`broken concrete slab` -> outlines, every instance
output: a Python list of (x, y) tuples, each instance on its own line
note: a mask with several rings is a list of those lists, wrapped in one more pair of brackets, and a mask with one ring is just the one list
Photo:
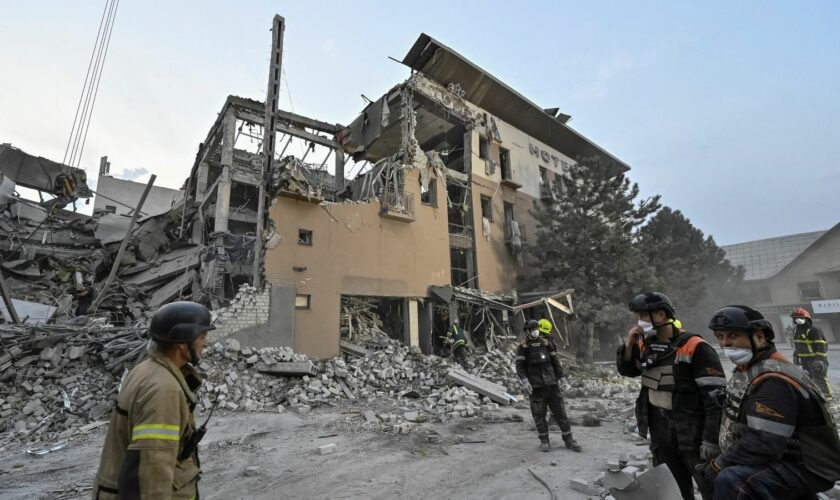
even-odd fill
[(447, 378), (460, 385), (470, 389), (500, 404), (507, 405), (515, 402), (516, 398), (506, 392), (506, 388), (482, 378), (468, 373), (456, 368), (450, 368), (447, 374)]
[(291, 362), (275, 363), (271, 365), (268, 365), (264, 363), (257, 363), (256, 368), (260, 373), (273, 374), (271, 375), (294, 376), (298, 377), (307, 376), (313, 376), (317, 373), (314, 364), (310, 361), (305, 362)]
[(583, 493), (587, 495), (598, 495), (598, 490), (591, 485), (589, 483), (586, 479), (574, 478), (570, 480), (570, 487), (574, 490)]
[[(11, 301), (19, 319), (26, 324), (35, 325), (45, 323), (50, 319), (57, 310), (54, 306), (16, 299), (12, 298)], [(4, 303), (0, 300), (0, 312), (7, 322), (11, 322), (11, 318)]]
[[(661, 464), (656, 467), (639, 475), (623, 487), (613, 487), (609, 486), (610, 494), (617, 500), (669, 500), (681, 497), (679, 487), (670, 470), (665, 464)], [(607, 473), (605, 480), (605, 485), (609, 484), (609, 476), (613, 474), (618, 474), (625, 475), (622, 473)]]

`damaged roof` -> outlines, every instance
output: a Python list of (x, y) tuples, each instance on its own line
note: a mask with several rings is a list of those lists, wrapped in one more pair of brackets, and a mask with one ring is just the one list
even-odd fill
[(451, 83), (458, 83), (465, 89), (465, 99), (471, 102), (544, 143), (573, 158), (579, 156), (585, 157), (600, 156), (602, 160), (612, 163), (624, 172), (630, 170), (629, 166), (561, 121), (568, 118), (566, 114), (556, 118), (534, 103), (461, 55), (423, 32), (401, 62), (444, 85)]

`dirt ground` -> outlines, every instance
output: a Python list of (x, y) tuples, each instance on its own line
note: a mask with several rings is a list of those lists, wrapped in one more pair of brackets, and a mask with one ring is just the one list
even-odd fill
[[(530, 467), (563, 499), (580, 499), (588, 497), (569, 488), (569, 479), (577, 477), (594, 480), (605, 467), (607, 458), (617, 458), (620, 453), (641, 453), (647, 450), (645, 443), (623, 432), (621, 421), (604, 422), (601, 427), (573, 427), (575, 436), (585, 449), (579, 454), (565, 448), (555, 426), (552, 451), (541, 453), (529, 410), (510, 407), (495, 412), (495, 422), (513, 414), (523, 417), (521, 422), (490, 423), (481, 417), (458, 419), (443, 424), (421, 423), (409, 435), (356, 430), (364, 419), (359, 412), (368, 408), (320, 409), (304, 416), (294, 414), (238, 413), (214, 416), (201, 447), (203, 476), (199, 485), (202, 499), (279, 498), (463, 499), (467, 498), (500, 499), (504, 498), (533, 499), (549, 498), (549, 492), (527, 471)], [(0, 497), (6, 499), (61, 498), (88, 498), (105, 432), (102, 427), (93, 434), (71, 442), (67, 447), (38, 459), (24, 453), (23, 448), (0, 453)], [(569, 401), (570, 417), (580, 417), (585, 411), (572, 409), (595, 399)], [(318, 446), (335, 442), (338, 451), (324, 456), (317, 454)], [(440, 435), (440, 443), (428, 443), (427, 435), (435, 432)], [(247, 467), (259, 467), (255, 474), (246, 475)], [(485, 441), (481, 443), (456, 443), (462, 441)]]

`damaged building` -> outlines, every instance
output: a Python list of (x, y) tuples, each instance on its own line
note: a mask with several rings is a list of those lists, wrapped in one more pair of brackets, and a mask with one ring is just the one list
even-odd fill
[[(333, 185), (278, 190), (269, 210), (276, 237), (265, 253), (265, 277), (271, 289), (270, 320), (264, 333), (299, 352), (322, 356), (336, 355), (340, 347), (339, 331), (346, 336), (352, 334), (352, 315), (344, 314), (351, 299), (365, 296), (384, 319), (386, 333), (428, 353), (434, 351), (451, 320), (457, 318), (467, 331), (485, 343), (519, 334), (514, 317), (523, 307), (554, 303), (555, 324), (562, 325), (571, 309), (570, 294), (525, 297), (516, 295), (517, 277), (524, 272), (522, 253), (536, 229), (530, 211), (534, 202), (551, 203), (562, 195), (560, 179), (576, 158), (597, 156), (625, 172), (629, 167), (567, 125), (568, 116), (536, 105), (453, 50), (424, 34), (420, 36), (402, 62), (411, 69), (411, 76), (368, 105), (353, 122), (339, 130), (330, 144), (337, 153)], [(368, 168), (354, 178), (345, 180), (344, 164), (350, 161), (370, 163)], [(279, 168), (297, 169), (297, 162), (284, 159)], [(286, 178), (309, 177), (288, 172)]]
[[(168, 191), (153, 213), (129, 202), (128, 210), (97, 209), (94, 218), (69, 212), (24, 220), (5, 210), (4, 269), (14, 282), (19, 298), (67, 309), (63, 317), (96, 312), (99, 307), (126, 322), (140, 319), (146, 311), (172, 300), (191, 299), (211, 306), (219, 322), (213, 341), (230, 335), (252, 345), (290, 347), (299, 353), (328, 358), (362, 337), (391, 337), (428, 353), (439, 352), (448, 325), (457, 319), (472, 341), (490, 347), (517, 338), (524, 316), (548, 316), (558, 328), (562, 343), (571, 345), (565, 318), (573, 312), (572, 290), (557, 290), (523, 294), (515, 290), (524, 271), (523, 252), (537, 231), (530, 212), (535, 202), (550, 204), (563, 196), (561, 179), (578, 157), (596, 157), (623, 172), (630, 167), (568, 126), (569, 115), (540, 107), (454, 51), (423, 33), (402, 61), (410, 70), (410, 77), (367, 105), (350, 124), (330, 123), (275, 108), (284, 20), (275, 17), (268, 103), (229, 95), (201, 145), (180, 192)], [(57, 197), (44, 203), (63, 206), (91, 194), (77, 191), (82, 170), (69, 171), (58, 163), (55, 176), (19, 180), (6, 160), (2, 172), (22, 186), (27, 182)], [(46, 270), (30, 270), (39, 251), (54, 260), (39, 260)], [(58, 246), (46, 243), (64, 230), (69, 236)], [(108, 176), (107, 159), (103, 159), (99, 174)], [(56, 266), (55, 256), (71, 259)], [(27, 245), (13, 243), (22, 234)], [(102, 294), (110, 285), (118, 294)], [(540, 312), (521, 314), (539, 306)]]

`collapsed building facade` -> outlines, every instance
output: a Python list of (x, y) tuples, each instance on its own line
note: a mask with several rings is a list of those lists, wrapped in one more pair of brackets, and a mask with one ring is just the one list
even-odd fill
[[(578, 157), (595, 157), (624, 172), (630, 168), (567, 125), (570, 116), (538, 106), (456, 52), (423, 33), (402, 61), (411, 71), (410, 77), (367, 105), (349, 125), (335, 124), (275, 109), (282, 47), (283, 19), (275, 17), (269, 84), (269, 104), (229, 95), (200, 147), (179, 199), (163, 213), (147, 214), (138, 207), (136, 227), (128, 214), (97, 213), (94, 220), (73, 214), (86, 228), (87, 241), (72, 237), (70, 257), (85, 257), (85, 270), (57, 268), (67, 285), (49, 297), (68, 295), (73, 307), (64, 316), (94, 313), (101, 307), (129, 321), (170, 300), (189, 299), (205, 303), (233, 322), (215, 332), (216, 339), (232, 334), (253, 345), (290, 347), (300, 353), (323, 357), (337, 355), (343, 343), (373, 330), (430, 353), (437, 352), (448, 325), (457, 320), (474, 341), (490, 346), (518, 337), (526, 308), (545, 307), (538, 315), (551, 317), (564, 343), (570, 344), (564, 317), (573, 312), (570, 290), (523, 294), (516, 292), (517, 278), (526, 272), (522, 253), (537, 231), (530, 211), (536, 203), (552, 203), (564, 194), (559, 180)], [(4, 270), (21, 279), (40, 233), (33, 230), (23, 246), (7, 242)], [(97, 299), (109, 269), (114, 268), (117, 293), (103, 306)], [(251, 307), (236, 302), (246, 287), (252, 296)], [(305, 143), (304, 153), (293, 156), (292, 140)], [(84, 194), (58, 193), (64, 205)], [(50, 178), (40, 184), (54, 191), (59, 180)], [(305, 161), (316, 147), (322, 150), (320, 159)], [(124, 239), (130, 241), (125, 255), (116, 251)], [(22, 228), (8, 226), (7, 235), (26, 233)], [(43, 302), (51, 300), (29, 294), (25, 299)], [(64, 223), (51, 212), (46, 222)], [(373, 319), (365, 324), (358, 323), (365, 314)]]

